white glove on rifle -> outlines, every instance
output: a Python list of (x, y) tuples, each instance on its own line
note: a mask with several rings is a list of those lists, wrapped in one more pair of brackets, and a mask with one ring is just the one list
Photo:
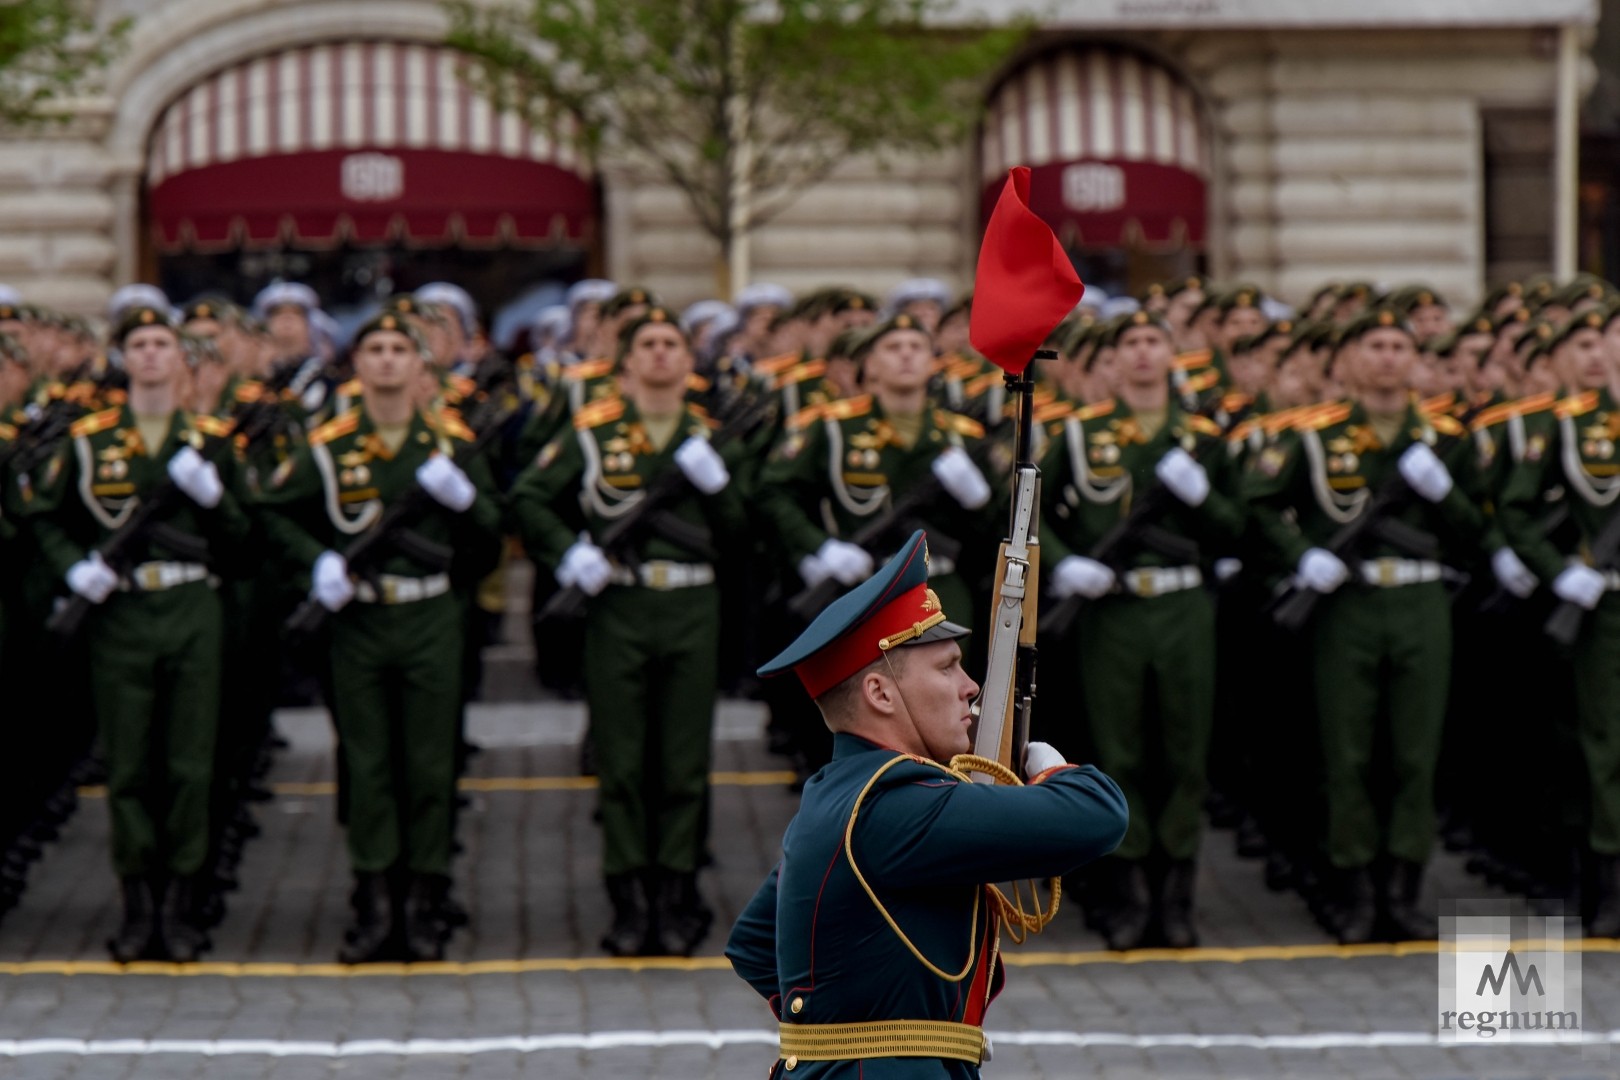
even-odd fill
[(354, 599), (355, 587), (349, 576), (345, 556), (329, 549), (317, 557), (312, 570), (312, 595), (321, 606), (332, 612), (337, 612)]
[(797, 568), (800, 576), (807, 588), (814, 588), (833, 575), (831, 569), (820, 559), (815, 554), (802, 557)]
[(1511, 547), (1503, 546), (1492, 555), (1491, 564), (1494, 573), (1501, 586), (1513, 595), (1521, 599), (1530, 597), (1537, 587), (1538, 579), (1526, 566)]
[(93, 550), (88, 556), (72, 565), (66, 573), (65, 579), (71, 591), (95, 604), (101, 604), (118, 586), (118, 575), (106, 564), (99, 552)]
[(853, 586), (870, 577), (875, 566), (871, 557), (861, 546), (830, 538), (825, 541), (814, 555), (826, 568), (830, 575), (846, 586)]
[(1296, 572), (1299, 580), (1307, 589), (1324, 594), (1331, 593), (1337, 589), (1348, 579), (1349, 569), (1338, 557), (1324, 549), (1312, 547), (1301, 556)]
[(565, 587), (576, 586), (588, 596), (598, 596), (609, 583), (613, 568), (602, 549), (595, 545), (586, 534), (582, 533), (577, 541), (565, 552), (555, 575), (558, 582)]
[(1104, 564), (1083, 556), (1071, 555), (1061, 559), (1053, 571), (1052, 579), (1054, 592), (1061, 598), (1079, 595), (1089, 599), (1096, 599), (1108, 593), (1115, 586), (1116, 576), (1113, 570)]
[(1025, 776), (1032, 777), (1051, 768), (1069, 764), (1063, 756), (1052, 746), (1043, 742), (1031, 742), (1026, 745), (1023, 762)]
[(1443, 500), (1453, 487), (1453, 480), (1447, 468), (1428, 445), (1420, 442), (1412, 445), (1403, 453), (1398, 462), (1398, 469), (1401, 475), (1417, 494), (1431, 503), (1437, 503)]
[(979, 469), (962, 447), (953, 446), (940, 453), (931, 464), (932, 471), (946, 491), (963, 507), (970, 510), (976, 510), (987, 504), (991, 496), (991, 488)]
[(415, 477), (418, 484), (436, 501), (446, 508), (457, 513), (463, 513), (473, 505), (477, 494), (476, 487), (463, 470), (450, 458), (442, 454), (435, 454), (416, 469)]
[(1191, 507), (1197, 507), (1208, 497), (1210, 486), (1207, 471), (1183, 449), (1177, 447), (1165, 454), (1156, 464), (1155, 471), (1158, 478), (1177, 499)]
[(1586, 610), (1595, 609), (1606, 591), (1606, 581), (1604, 575), (1591, 567), (1583, 565), (1572, 565), (1560, 573), (1551, 586), (1552, 590), (1559, 598), (1576, 604)]
[(674, 459), (686, 477), (696, 489), (704, 494), (713, 495), (723, 490), (729, 481), (729, 473), (720, 455), (707, 440), (691, 435), (675, 450)]
[(205, 509), (211, 509), (218, 505), (223, 494), (223, 485), (216, 467), (213, 463), (206, 460), (191, 446), (185, 446), (171, 457), (167, 465), (168, 474), (177, 487), (194, 502)]

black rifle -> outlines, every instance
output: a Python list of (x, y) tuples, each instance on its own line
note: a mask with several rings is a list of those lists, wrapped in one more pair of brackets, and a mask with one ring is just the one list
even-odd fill
[[(1600, 572), (1612, 572), (1620, 568), (1620, 511), (1611, 512), (1589, 548), (1591, 565)], [(1562, 599), (1544, 624), (1544, 633), (1563, 646), (1572, 646), (1579, 634), (1586, 611), (1580, 604)]]
[[(76, 421), (92, 409), (73, 388), (92, 377), (91, 361), (86, 361), (65, 375), (62, 381), (62, 394), (48, 401), (25, 423), (19, 426), (16, 437), (0, 452), (0, 470), (10, 468), (23, 475), (30, 474), (53, 455)], [(119, 381), (122, 374), (110, 366), (93, 380), (93, 392), (98, 392)]]
[[(391, 551), (399, 551), (430, 564), (448, 561), (454, 553), (415, 534), (411, 528), (439, 504), (421, 485), (414, 485), (380, 514), (374, 523), (342, 552), (350, 574), (381, 592), (377, 581), (378, 567)], [(451, 460), (462, 469), (478, 457), (501, 433), (517, 407), (501, 402), (498, 390), (513, 374), (505, 360), (493, 357), (485, 361), (469, 399), (477, 404), (465, 421), (474, 434), (473, 440), (458, 447)], [(313, 596), (305, 598), (284, 623), (284, 631), (295, 637), (310, 635), (318, 631), (332, 613)]]
[[(1323, 548), (1355, 571), (1360, 564), (1359, 551), (1367, 541), (1379, 540), (1404, 551), (1416, 558), (1435, 560), (1440, 554), (1438, 540), (1433, 536), (1400, 521), (1394, 516), (1410, 505), (1416, 494), (1397, 469), (1384, 483), (1356, 518), (1340, 527)], [(1307, 624), (1323, 594), (1291, 581), (1270, 605), (1273, 619), (1283, 630), (1298, 631)], [(1484, 407), (1479, 405), (1458, 418), (1463, 434), (1438, 439), (1433, 449), (1441, 459), (1468, 434), (1471, 421)]]
[[(1147, 547), (1183, 565), (1198, 562), (1200, 552), (1197, 543), (1154, 524), (1162, 515), (1181, 503), (1162, 482), (1149, 488), (1134, 504), (1128, 514), (1113, 525), (1087, 552), (1087, 557), (1109, 567), (1118, 576), (1124, 575), (1129, 554)], [(1039, 621), (1038, 630), (1042, 635), (1060, 635), (1067, 632), (1089, 599), (1076, 593), (1049, 607)], [(1219, 446), (1224, 444), (1210, 443), (1205, 446)]]
[[(122, 577), (134, 563), (137, 548), (149, 537), (185, 555), (194, 562), (208, 561), (207, 543), (158, 521), (186, 497), (177, 484), (167, 477), (135, 507), (123, 524), (94, 549), (104, 562)], [(237, 446), (245, 451), (272, 434), (281, 422), (279, 392), (270, 392), (251, 402), (240, 403), (233, 409), (231, 426), (225, 434), (207, 437), (198, 452), (205, 461), (216, 463)], [(46, 629), (64, 639), (72, 639), (94, 604), (82, 595), (73, 594), (57, 607), (48, 620)]]
[[(597, 543), (606, 556), (634, 570), (638, 563), (634, 553), (644, 530), (661, 531), (680, 542), (684, 540), (695, 545), (707, 543), (694, 530), (665, 513), (669, 505), (692, 489), (683, 471), (677, 466), (671, 466), (654, 477), (642, 490), (642, 499), (604, 530)], [(734, 401), (732, 409), (709, 441), (716, 451), (751, 435), (775, 408), (774, 396), (766, 389), (746, 391)], [(554, 593), (536, 616), (536, 624), (578, 618), (584, 610), (588, 596), (579, 586), (570, 584)], [(690, 534), (676, 537), (677, 531)]]

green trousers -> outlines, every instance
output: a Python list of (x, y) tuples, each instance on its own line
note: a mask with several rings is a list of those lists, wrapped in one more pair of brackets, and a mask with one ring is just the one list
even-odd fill
[(1620, 855), (1620, 594), (1607, 592), (1596, 609), (1585, 617), (1573, 654), (1574, 680), (1578, 734), (1589, 782), (1590, 818), (1588, 829), (1589, 844), (1594, 852), (1604, 855)]
[(462, 606), (452, 593), (416, 602), (394, 605), (351, 603), (331, 621), (333, 713), (347, 770), (348, 844), (352, 868), (357, 872), (381, 872), (401, 864), (414, 873), (447, 874), (450, 870), (456, 774), (456, 744), (461, 712)]
[(182, 877), (200, 872), (209, 850), (209, 811), (219, 711), (223, 624), (221, 600), (208, 582), (196, 582), (155, 593), (116, 592), (94, 611), (89, 622), (92, 692), (98, 726), (106, 752), (113, 863), (119, 876), (165, 872)]
[(1076, 627), (1085, 706), (1099, 767), (1117, 783), (1127, 798), (1130, 818), (1125, 837), (1114, 854), (1127, 859), (1144, 859), (1157, 848), (1172, 859), (1191, 859), (1198, 853), (1207, 780), (1206, 769), (1214, 703), (1214, 609), (1209, 593), (1197, 588), (1149, 598), (1113, 594), (1085, 606)]
[(1389, 588), (1344, 587), (1320, 603), (1313, 624), (1313, 660), (1327, 809), (1327, 854), (1332, 865), (1342, 869), (1365, 868), (1381, 853), (1421, 864), (1429, 858), (1437, 830), (1434, 783), (1450, 681), (1451, 628), (1448, 596), (1442, 584), (1436, 582)]
[(590, 602), (585, 631), (585, 682), (595, 762), (599, 777), (603, 840), (603, 873), (613, 875), (656, 867), (675, 872), (695, 871), (702, 846), (716, 689), (720, 592), (710, 585), (661, 592), (636, 586), (611, 586)]

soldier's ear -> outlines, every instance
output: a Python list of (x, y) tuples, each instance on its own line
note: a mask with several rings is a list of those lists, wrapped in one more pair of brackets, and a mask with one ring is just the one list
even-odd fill
[(861, 693), (868, 707), (885, 716), (897, 715), (900, 707), (896, 685), (891, 678), (881, 671), (868, 671), (862, 676)]

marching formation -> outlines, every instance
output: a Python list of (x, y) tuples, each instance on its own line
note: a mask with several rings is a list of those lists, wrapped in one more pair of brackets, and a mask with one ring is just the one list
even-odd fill
[[(908, 281), (883, 299), (840, 286), (797, 296), (768, 284), (671, 312), (646, 289), (587, 279), (505, 351), (491, 347), (471, 297), (447, 282), (391, 298), (347, 339), (304, 285), (272, 284), (247, 307), (204, 296), (178, 309), (150, 285), (119, 290), (101, 335), (88, 324), (0, 295), (1, 662), (25, 714), (63, 719), (21, 731), (5, 769), (0, 905), (16, 903), (28, 865), (93, 774), (105, 779), (124, 915), (108, 944), (114, 959), (196, 960), (224, 911), (272, 739), (270, 715), (289, 679), (312, 676), (338, 731), (340, 796), (355, 888), (341, 960), (437, 959), (466, 915), (451, 888), (463, 713), (500, 608), (504, 567), (523, 552), (536, 563), (534, 642), (543, 683), (586, 698), (591, 727), (581, 766), (599, 776), (605, 950), (614, 955), (690, 955), (711, 929), (699, 875), (708, 858), (710, 729), (719, 693), (758, 695), (770, 706), (769, 742), (806, 779), (831, 760), (835, 740), (801, 684), (749, 675), (926, 528), (928, 588), (957, 625), (982, 624), (1006, 516), (1014, 423), (1001, 372), (969, 347), (970, 302), (931, 280)], [(1435, 936), (1420, 888), (1435, 843), (1469, 853), (1471, 870), (1518, 892), (1579, 907), (1595, 935), (1620, 936), (1620, 498), (1620, 293), (1600, 280), (1512, 282), (1462, 318), (1432, 289), (1325, 286), (1297, 315), (1256, 288), (1187, 278), (1102, 304), (1086, 301), (1053, 332), (1036, 367), (1043, 599), (1034, 737), (1112, 777), (1130, 811), (1122, 842), (1076, 881), (1086, 918), (1114, 948), (1196, 944), (1195, 864), (1209, 820), (1226, 829), (1269, 889), (1298, 889), (1328, 931), (1344, 943)], [(962, 639), (967, 675), (983, 674), (983, 633)]]

